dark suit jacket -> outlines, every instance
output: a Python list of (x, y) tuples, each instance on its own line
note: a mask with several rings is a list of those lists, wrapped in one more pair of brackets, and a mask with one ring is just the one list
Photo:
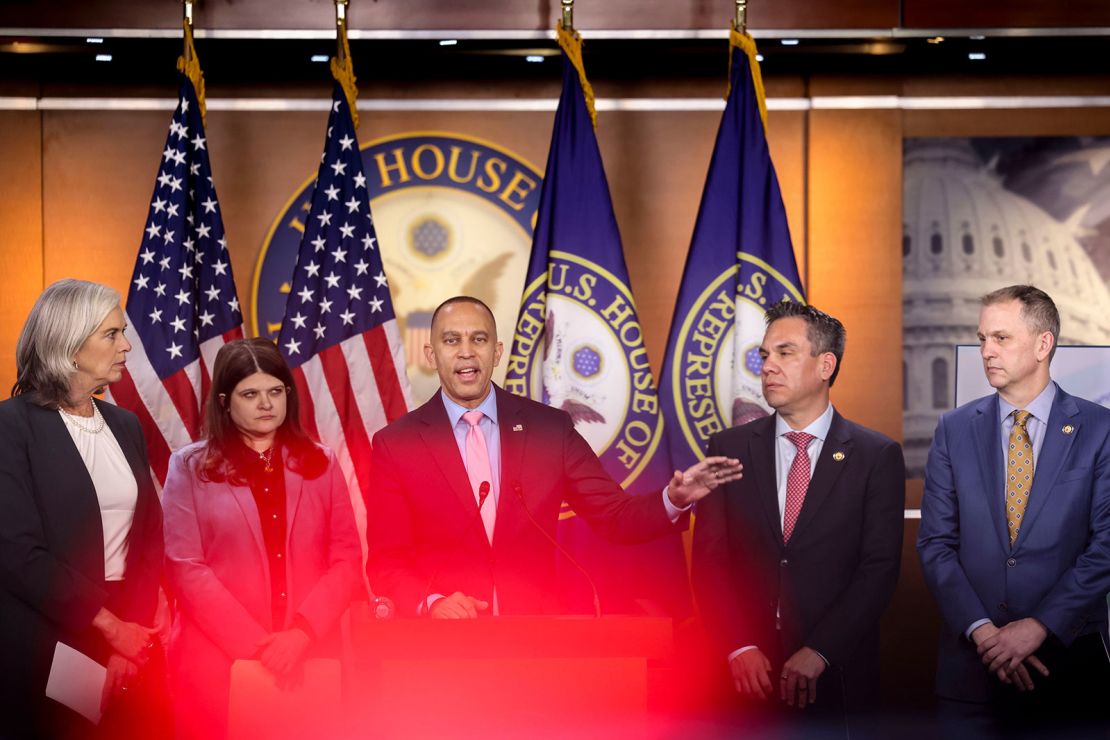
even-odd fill
[[(58, 412), (35, 404), (22, 395), (0, 403), (0, 646), (0, 709), (16, 706), (23, 717), (41, 701), (56, 641), (65, 642), (104, 662), (108, 657), (106, 644), (90, 626), (94, 616), (105, 604), (103, 531), (97, 496), (86, 468)], [(152, 624), (163, 555), (161, 508), (151, 479), (144, 442), (137, 417), (104, 401), (95, 401), (125, 455), (138, 484), (138, 498), (128, 546), (126, 578), (129, 587), (124, 603), (112, 611), (123, 620)]]
[[(806, 645), (822, 654), (844, 677), (847, 690), (855, 696), (873, 700), (877, 687), (879, 660), (879, 620), (894, 591), (900, 566), (904, 510), (904, 463), (900, 446), (889, 438), (851, 422), (835, 413), (789, 544), (784, 545), (777, 497), (775, 451), (775, 415), (712, 436), (707, 454), (738, 457), (744, 466), (744, 478), (711, 493), (697, 505), (693, 552), (693, 581), (705, 624), (722, 660), (735, 649), (755, 644), (774, 664)], [(775, 630), (776, 605), (781, 605), (781, 630)]]
[(1081, 635), (1101, 632), (1105, 639), (1107, 623), (1106, 593), (1110, 590), (1110, 410), (1058, 390), (1047, 423), (1022, 528), (1014, 547), (1010, 547), (1004, 507), (1005, 491), (998, 394), (981, 398), (941, 416), (927, 463), (921, 523), (917, 545), (926, 579), (944, 618), (938, 662), (937, 691), (941, 696), (972, 701), (989, 701), (1001, 687), (984, 670), (973, 644), (962, 635), (973, 622), (988, 617), (998, 626), (1027, 617), (1037, 618), (1065, 646)]
[(612, 480), (566, 413), (495, 388), (501, 451), (500, 497), (492, 546), (488, 541), (477, 516), (477, 504), (440, 394), (377, 433), (373, 441), (373, 470), (367, 498), (368, 576), (374, 593), (392, 598), (400, 614), (413, 615), (428, 593), (450, 594), (457, 591), (489, 601), (496, 584), (500, 614), (553, 613), (561, 610), (554, 592), (555, 549), (529, 520), (524, 505), (543, 529), (554, 538), (561, 505), (564, 499), (593, 527), (609, 540), (630, 542), (644, 541), (673, 530), (660, 496), (629, 496)]

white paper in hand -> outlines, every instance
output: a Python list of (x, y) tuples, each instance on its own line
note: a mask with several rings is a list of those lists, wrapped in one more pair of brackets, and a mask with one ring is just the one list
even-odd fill
[(106, 668), (79, 651), (59, 641), (56, 646), (45, 693), (48, 697), (83, 715), (93, 723), (98, 724), (101, 718), (101, 698), (107, 672)]

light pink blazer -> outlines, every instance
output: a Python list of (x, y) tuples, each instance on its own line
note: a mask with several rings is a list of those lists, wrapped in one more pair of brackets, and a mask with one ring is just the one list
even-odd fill
[[(168, 576), (177, 606), (168, 652), (168, 669), (178, 737), (220, 738), (226, 729), (230, 668), (233, 660), (256, 658), (259, 641), (269, 634), (272, 620), (270, 574), (257, 507), (249, 487), (201, 480), (197, 473), (203, 458), (202, 441), (178, 450), (172, 457), (163, 493), (164, 527)], [(309, 481), (286, 467), (287, 537), (285, 561), (289, 609), (283, 630), (299, 612), (318, 637), (317, 652), (339, 644), (332, 633), (360, 583), (361, 548), (348, 491), (335, 455), (327, 449), (328, 465), (323, 475)]]

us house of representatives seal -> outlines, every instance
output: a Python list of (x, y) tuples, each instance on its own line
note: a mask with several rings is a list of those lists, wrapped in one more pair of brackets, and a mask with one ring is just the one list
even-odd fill
[(800, 289), (767, 262), (744, 252), (738, 252), (736, 263), (725, 269), (709, 283), (685, 315), (675, 319), (681, 321), (670, 374), (672, 396), (682, 401), (675, 404), (683, 441), (699, 459), (703, 456), (709, 436), (728, 427), (740, 425), (770, 413), (763, 397), (760, 376), (763, 365), (759, 350), (765, 328), (764, 313), (773, 304), (782, 300), (805, 302)]
[[(479, 297), (491, 306), (500, 327), (511, 327), (516, 318), (530, 251), (542, 180), (542, 172), (521, 157), (497, 144), (451, 132), (408, 132), (374, 140), (361, 148), (370, 204), (394, 308), (405, 345), (407, 370), (416, 404), (428, 399), (438, 387), (437, 375), (424, 361), (422, 348), (429, 336), (432, 310), (444, 299), (461, 293)], [(251, 291), (255, 335), (278, 337), (315, 180), (314, 173), (302, 182), (272, 223), (257, 260)], [(504, 378), (504, 368), (498, 368), (493, 379), (500, 383)]]

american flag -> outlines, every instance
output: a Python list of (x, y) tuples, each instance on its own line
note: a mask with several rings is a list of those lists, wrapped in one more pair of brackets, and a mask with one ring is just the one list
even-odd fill
[(242, 316), (233, 278), (221, 214), (212, 179), (201, 109), (192, 80), (181, 74), (179, 101), (171, 122), (143, 236), (127, 296), (126, 315), (134, 339), (123, 379), (109, 388), (112, 401), (138, 414), (147, 444), (151, 466), (160, 482), (164, 482), (171, 452), (199, 438), (202, 432), (202, 404), (210, 382), (210, 371), (217, 351), (229, 340), (242, 337)]
[(325, 145), (278, 342), (281, 351), (292, 369), (301, 401), (301, 419), (307, 431), (335, 452), (347, 479), (360, 532), (365, 534), (365, 505), (361, 493), (367, 487), (372, 434), (405, 413), (410, 405), (410, 391), (405, 369), (404, 348), (395, 317), (369, 204), (367, 183), (349, 104), (340, 85), (335, 83)]

